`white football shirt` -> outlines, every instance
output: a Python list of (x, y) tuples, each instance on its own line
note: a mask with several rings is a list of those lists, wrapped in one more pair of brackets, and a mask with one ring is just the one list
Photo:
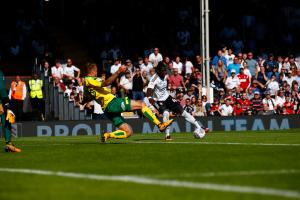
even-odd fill
[(156, 74), (152, 76), (148, 85), (148, 88), (150, 88), (154, 90), (154, 98), (158, 101), (164, 101), (168, 98), (169, 94), (167, 90), (167, 77), (165, 76), (163, 80)]

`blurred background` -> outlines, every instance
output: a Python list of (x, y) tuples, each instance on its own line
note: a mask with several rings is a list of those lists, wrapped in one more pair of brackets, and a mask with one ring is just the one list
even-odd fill
[[(134, 60), (138, 57), (148, 55), (154, 46), (158, 46), (163, 55), (173, 57), (177, 55), (186, 56), (193, 56), (199, 53), (200, 46), (199, 7), (199, 1), (192, 0), (178, 1), (174, 2), (157, 0), (145, 1), (128, 0), (124, 1), (111, 0), (107, 1), (85, 0), (74, 1), (70, 0), (13, 0), (1, 2), (0, 13), (1, 30), (0, 35), (0, 66), (6, 75), (31, 75), (33, 65), (39, 65), (40, 61), (46, 58), (52, 67), (56, 58), (63, 60), (67, 57), (72, 57), (74, 62), (79, 67), (89, 60), (96, 61), (101, 68), (102, 60), (108, 57), (117, 56), (123, 59), (130, 58)], [(232, 47), (234, 41), (243, 41), (243, 52), (253, 51), (257, 55), (273, 53), (277, 55), (285, 56), (299, 53), (300, 17), (300, 3), (296, 0), (286, 0), (279, 3), (269, 0), (258, 0), (238, 1), (232, 0), (224, 1), (210, 0), (210, 52), (213, 57), (222, 46)], [(119, 53), (117, 55), (106, 55), (115, 50)]]

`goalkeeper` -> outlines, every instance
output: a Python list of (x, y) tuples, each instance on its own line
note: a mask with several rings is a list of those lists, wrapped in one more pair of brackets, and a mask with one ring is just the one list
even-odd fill
[(1, 117), (2, 135), (4, 136), (5, 140), (5, 146), (4, 148), (5, 152), (21, 152), (21, 149), (15, 147), (12, 142), (11, 139), (11, 131), (12, 127), (11, 124), (15, 122), (15, 116), (13, 112), (8, 108), (8, 98), (7, 93), (5, 89), (4, 80), (4, 75), (2, 71), (0, 69), (0, 113)]
[(95, 100), (101, 105), (107, 118), (109, 118), (118, 129), (119, 130), (109, 133), (104, 133), (101, 138), (101, 141), (104, 142), (111, 138), (126, 138), (132, 136), (132, 130), (129, 124), (126, 123), (124, 119), (121, 115), (122, 112), (126, 112), (141, 109), (142, 113), (152, 122), (160, 128), (158, 129), (162, 132), (170, 125), (172, 124), (173, 120), (169, 120), (164, 122), (160, 122), (154, 114), (146, 105), (143, 101), (135, 100), (128, 99), (127, 97), (123, 98), (117, 98), (112, 94), (110, 89), (106, 87), (112, 84), (117, 78), (120, 74), (126, 72), (126, 67), (122, 66), (113, 74), (107, 80), (102, 80), (97, 77), (97, 66), (93, 63), (89, 63), (87, 66), (87, 75), (84, 79), (84, 102)]

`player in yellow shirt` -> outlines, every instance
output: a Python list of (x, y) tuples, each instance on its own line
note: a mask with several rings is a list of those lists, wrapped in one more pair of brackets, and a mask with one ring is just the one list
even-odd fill
[(106, 115), (113, 123), (119, 130), (109, 133), (104, 133), (101, 138), (102, 142), (106, 141), (110, 138), (126, 138), (132, 136), (132, 130), (130, 125), (126, 123), (124, 119), (121, 115), (122, 112), (126, 112), (141, 109), (142, 113), (152, 122), (160, 128), (158, 129), (162, 132), (170, 125), (172, 124), (173, 120), (169, 120), (165, 122), (160, 122), (155, 115), (146, 105), (143, 101), (139, 100), (132, 100), (126, 97), (124, 98), (117, 98), (112, 94), (110, 89), (106, 87), (112, 84), (120, 74), (126, 71), (126, 66), (121, 66), (117, 72), (111, 75), (108, 79), (104, 80), (104, 81), (97, 77), (97, 66), (93, 63), (88, 63), (87, 66), (87, 75), (84, 79), (84, 101), (96, 100), (102, 107)]

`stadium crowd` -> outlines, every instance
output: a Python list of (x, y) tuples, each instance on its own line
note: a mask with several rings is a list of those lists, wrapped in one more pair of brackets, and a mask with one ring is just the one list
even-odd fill
[[(159, 48), (155, 47), (148, 56), (140, 57), (135, 62), (127, 58), (124, 63), (117, 56), (113, 61), (112, 65), (106, 64), (99, 75), (103, 80), (118, 70), (121, 65), (125, 65), (127, 69), (126, 73), (122, 74), (112, 85), (111, 89), (113, 94), (119, 97), (129, 97), (136, 100), (144, 98), (147, 87), (152, 75), (155, 74), (155, 69), (158, 62), (162, 62), (167, 66), (168, 80), (168, 90), (171, 95), (178, 100), (185, 110), (195, 116), (230, 116), (247, 115), (300, 114), (300, 108), (299, 104), (300, 96), (300, 66), (293, 54), (285, 57), (270, 54), (265, 57), (263, 55), (254, 57), (254, 52), (233, 54), (232, 48), (224, 48), (219, 50), (211, 60), (210, 65), (210, 73), (211, 81), (210, 85), (214, 90), (213, 100), (209, 102), (205, 93), (202, 89), (203, 84), (202, 79), (202, 59), (200, 55), (195, 56), (194, 60), (187, 57), (183, 58), (179, 56), (172, 58), (163, 55), (159, 52)], [(70, 64), (62, 65), (58, 59), (55, 66), (51, 67), (51, 74), (54, 84), (58, 86), (68, 96), (70, 101), (74, 101), (82, 109), (88, 109), (90, 114), (94, 112), (95, 116), (103, 114), (96, 101), (82, 104), (83, 94), (82, 76), (80, 78), (80, 69), (74, 66), (71, 59), (66, 59)], [(49, 64), (45, 62), (44, 67), (49, 68)]]

